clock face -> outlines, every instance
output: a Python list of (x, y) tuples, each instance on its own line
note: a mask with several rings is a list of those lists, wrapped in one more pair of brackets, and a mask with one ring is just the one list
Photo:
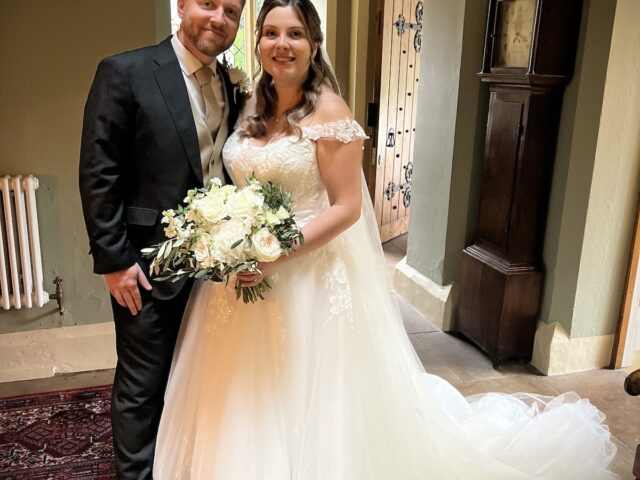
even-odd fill
[(498, 5), (497, 20), (495, 42), (494, 60), (493, 67), (528, 68), (536, 6), (536, 0), (503, 0)]

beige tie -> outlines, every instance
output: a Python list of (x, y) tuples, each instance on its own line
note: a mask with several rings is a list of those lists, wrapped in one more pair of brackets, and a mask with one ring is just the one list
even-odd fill
[(194, 73), (196, 79), (201, 89), (205, 106), (205, 122), (209, 130), (214, 138), (220, 126), (222, 114), (222, 109), (220, 105), (220, 99), (217, 98), (217, 94), (211, 84), (213, 75), (212, 69), (205, 65)]

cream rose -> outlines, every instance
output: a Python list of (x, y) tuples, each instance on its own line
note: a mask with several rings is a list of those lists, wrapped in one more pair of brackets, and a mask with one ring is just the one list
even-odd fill
[(281, 245), (277, 238), (266, 228), (262, 228), (252, 235), (251, 239), (252, 241), (252, 245), (251, 252), (258, 261), (263, 262), (272, 262), (278, 259), (282, 253)]
[(257, 194), (249, 189), (244, 189), (229, 198), (227, 205), (228, 213), (232, 218), (251, 218), (256, 215), (256, 210), (261, 209), (264, 203), (264, 199), (261, 195)]
[(224, 195), (213, 192), (201, 199), (196, 201), (196, 207), (197, 213), (207, 221), (212, 223), (216, 223), (226, 217), (227, 213), (227, 208), (226, 208)]

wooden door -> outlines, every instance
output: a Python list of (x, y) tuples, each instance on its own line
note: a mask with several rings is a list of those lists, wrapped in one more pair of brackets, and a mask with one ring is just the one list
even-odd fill
[(381, 27), (380, 86), (377, 104), (379, 111), (376, 136), (376, 147), (372, 153), (372, 165), (369, 178), (376, 215), (383, 242), (408, 232), (411, 195), (417, 97), (417, 88), (419, 76), (420, 52), (422, 44), (422, 20), (423, 4), (422, 0), (384, 0), (381, 4)]

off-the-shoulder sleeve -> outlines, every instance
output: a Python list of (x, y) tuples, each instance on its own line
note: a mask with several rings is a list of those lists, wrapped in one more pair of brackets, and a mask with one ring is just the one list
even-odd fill
[(310, 139), (316, 141), (323, 138), (328, 138), (335, 139), (343, 143), (349, 143), (355, 140), (363, 140), (368, 138), (361, 126), (354, 120), (349, 119), (315, 125), (302, 127), (303, 134)]

